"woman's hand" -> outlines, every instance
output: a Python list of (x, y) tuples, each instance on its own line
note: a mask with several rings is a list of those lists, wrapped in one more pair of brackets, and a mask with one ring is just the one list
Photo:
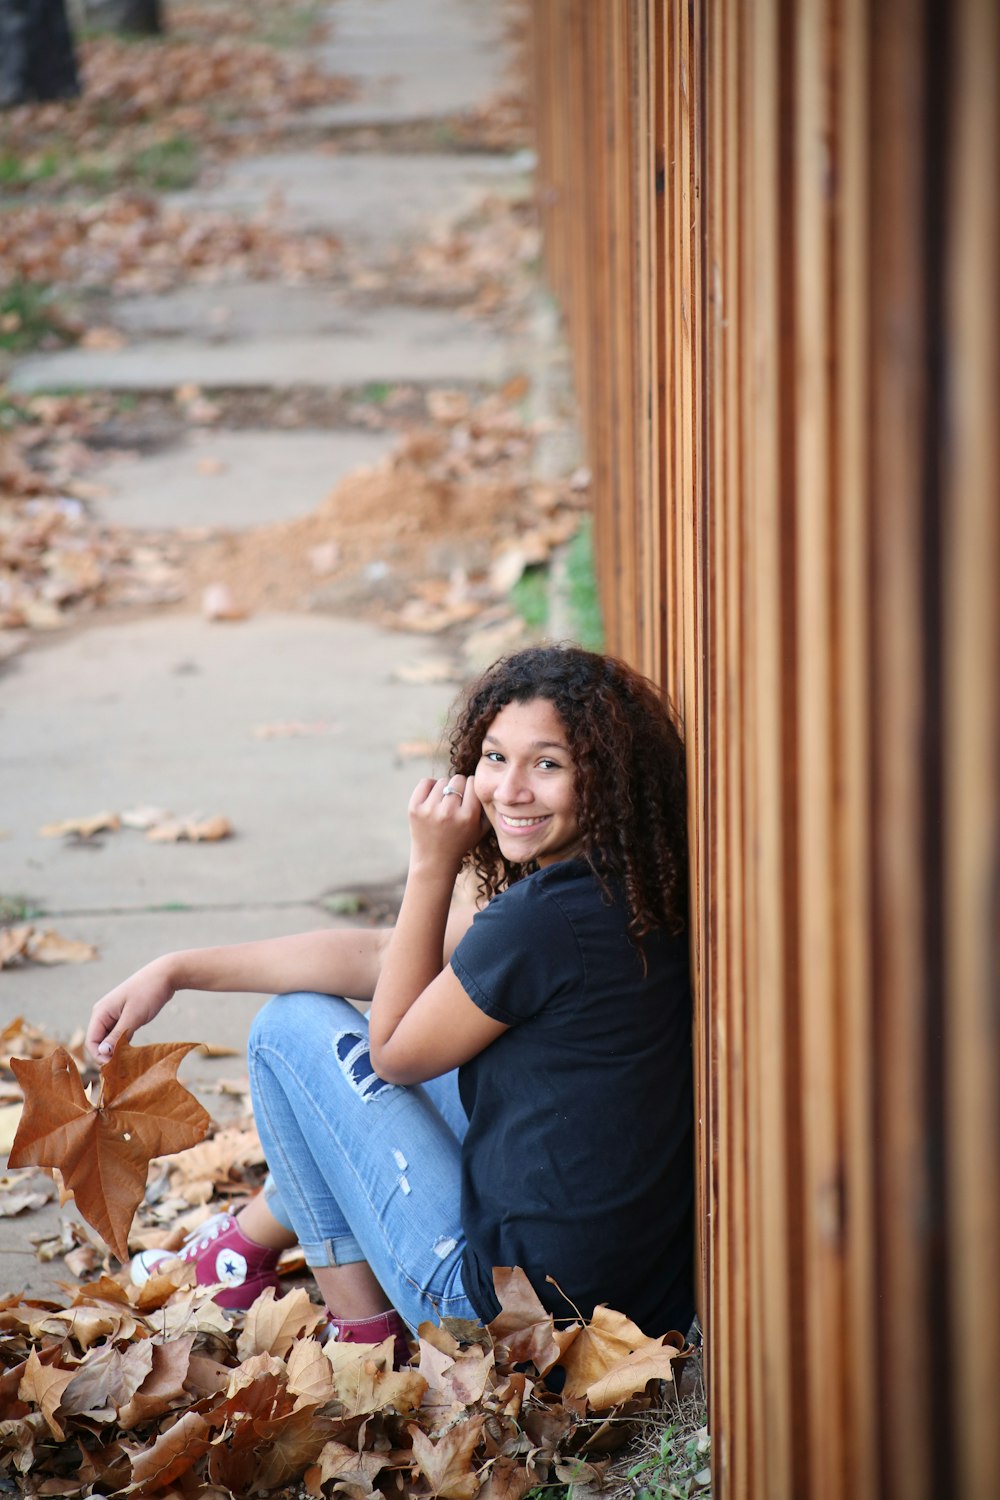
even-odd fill
[(120, 1038), (125, 1034), (130, 1035), (155, 1018), (175, 993), (175, 987), (171, 980), (168, 958), (160, 958), (142, 968), (99, 1000), (93, 1008), (86, 1034), (87, 1049), (100, 1066), (109, 1061)]
[(453, 877), (458, 873), (463, 858), (479, 841), (484, 831), (485, 817), (482, 806), (476, 794), (472, 778), (457, 773), (443, 779), (424, 778), (417, 786), (409, 802), (409, 818), (411, 838), (411, 869), (447, 869)]

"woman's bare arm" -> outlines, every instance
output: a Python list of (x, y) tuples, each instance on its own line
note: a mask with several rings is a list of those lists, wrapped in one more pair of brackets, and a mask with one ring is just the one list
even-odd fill
[(322, 930), (232, 945), (170, 952), (142, 968), (99, 1000), (92, 1010), (86, 1041), (90, 1052), (101, 1061), (106, 1061), (122, 1033), (131, 1034), (153, 1019), (179, 989), (221, 992), (275, 993), (304, 990), (343, 995), (362, 1001), (372, 999), (392, 929), (351, 929)]
[[(321, 930), (240, 944), (171, 952), (143, 967), (99, 1000), (93, 1009), (87, 1032), (87, 1047), (99, 1061), (106, 1061), (122, 1033), (132, 1034), (155, 1017), (177, 991), (187, 989), (217, 992), (268, 994), (301, 990), (344, 995), (361, 1003), (372, 1000), (393, 929), (350, 928)], [(474, 902), (461, 897), (450, 912), (444, 937), (442, 961), (446, 963), (474, 917)]]

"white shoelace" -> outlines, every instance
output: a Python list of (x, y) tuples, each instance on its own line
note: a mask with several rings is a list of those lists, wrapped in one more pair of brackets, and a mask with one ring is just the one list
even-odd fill
[(188, 1235), (179, 1254), (180, 1259), (191, 1260), (209, 1248), (210, 1244), (229, 1229), (234, 1221), (232, 1214), (223, 1212), (213, 1216)]

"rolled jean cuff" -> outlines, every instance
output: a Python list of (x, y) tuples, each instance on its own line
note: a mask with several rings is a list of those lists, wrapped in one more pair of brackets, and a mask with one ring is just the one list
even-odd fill
[(295, 1233), (294, 1227), (281, 1199), (277, 1185), (272, 1175), (268, 1172), (262, 1187), (262, 1192), (269, 1210), (278, 1223), (290, 1232)]
[(308, 1265), (312, 1268), (322, 1268), (340, 1266), (365, 1261), (367, 1257), (355, 1237), (351, 1233), (326, 1239), (312, 1244), (302, 1243), (301, 1247)]

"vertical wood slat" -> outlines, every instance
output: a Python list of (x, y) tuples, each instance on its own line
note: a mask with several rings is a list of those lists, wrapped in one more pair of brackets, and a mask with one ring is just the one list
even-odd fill
[(1000, 1384), (1000, 1048), (1000, 853), (1000, 534), (996, 498), (997, 317), (995, 312), (998, 22), (991, 0), (692, 0), (535, 0), (540, 168), (547, 266), (565, 313), (596, 496), (595, 530), (609, 642), (662, 682), (680, 707), (689, 745), (699, 1130), (700, 1286), (719, 1500), (934, 1494), (985, 1500), (1000, 1492), (1000, 1442), (991, 1397)]
[[(995, 295), (996, 268), (1000, 261), (1000, 209), (995, 185), (1000, 143), (1000, 13), (991, 0), (962, 0), (957, 6), (952, 62), (952, 148), (954, 167), (947, 210), (956, 241), (946, 291), (951, 350), (946, 414), (950, 432), (943, 501), (950, 522), (945, 540), (944, 625), (949, 670), (945, 712), (946, 956), (950, 1017), (946, 1083), (948, 1138), (950, 1261), (952, 1272), (952, 1430), (961, 1433), (956, 1492), (972, 1498), (1000, 1493), (1000, 1429), (994, 1404), (982, 1394), (1000, 1392), (1000, 1192), (1000, 930), (1000, 524), (997, 477), (1000, 471), (996, 394), (1000, 387), (1000, 316)], [(993, 282), (994, 297), (983, 296)]]
[(869, 755), (873, 780), (873, 988), (879, 999), (873, 1017), (879, 1084), (876, 1107), (876, 1192), (879, 1209), (876, 1322), (880, 1358), (879, 1413), (883, 1444), (882, 1489), (888, 1500), (929, 1500), (932, 1485), (934, 1425), (924, 1386), (911, 1377), (927, 1346), (928, 1271), (926, 1237), (931, 1227), (925, 1122), (928, 1061), (923, 1024), (926, 982), (922, 937), (929, 921), (921, 880), (924, 853), (921, 836), (923, 677), (921, 666), (921, 454), (917, 435), (926, 428), (925, 269), (920, 252), (923, 217), (921, 155), (906, 145), (922, 141), (921, 5), (915, 0), (885, 0), (874, 10), (872, 40), (870, 319), (869, 325), (872, 413), (869, 441), (869, 493), (879, 498), (869, 510), (874, 613), (872, 623), (873, 709)]

